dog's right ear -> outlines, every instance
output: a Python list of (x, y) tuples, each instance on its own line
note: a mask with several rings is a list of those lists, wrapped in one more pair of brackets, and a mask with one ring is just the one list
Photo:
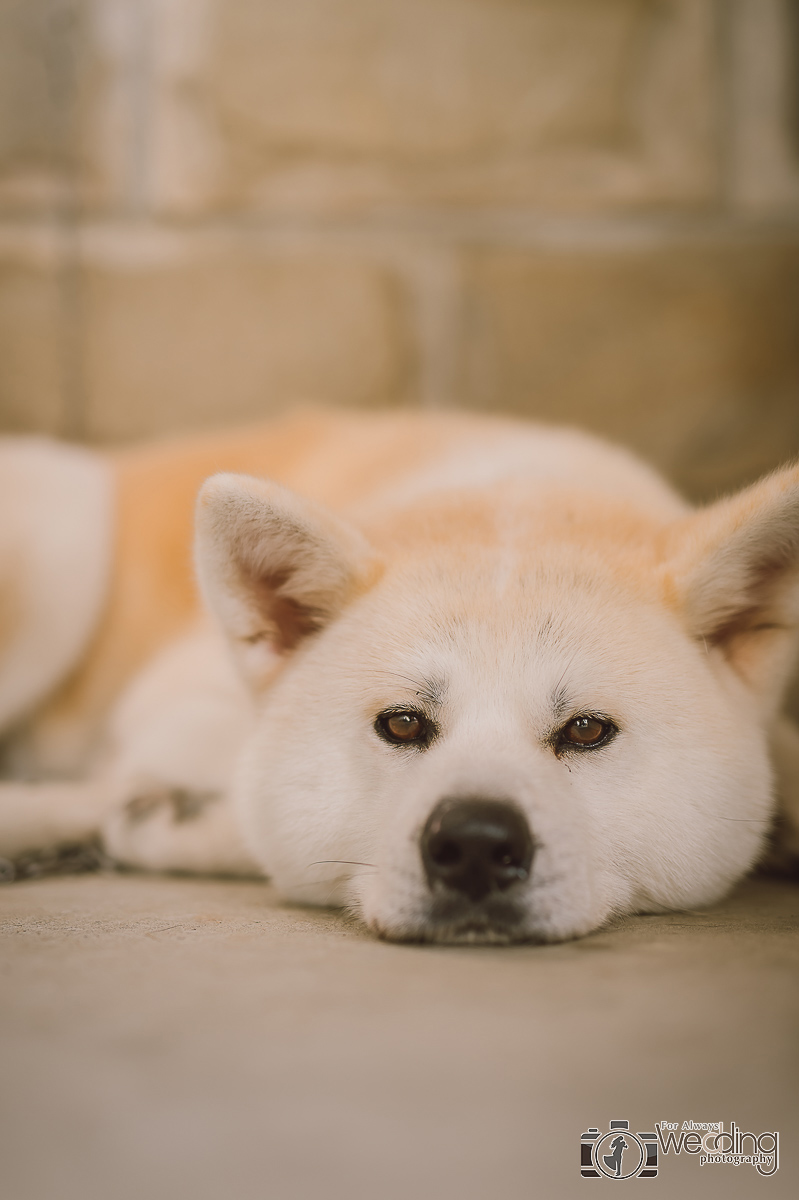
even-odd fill
[(690, 634), (708, 649), (718, 650), (754, 692), (773, 708), (777, 705), (792, 668), (799, 635), (799, 466), (789, 466), (732, 496), (698, 510), (673, 524), (664, 535), (661, 577), (666, 597), (679, 613)]
[(223, 625), (239, 669), (255, 690), (262, 686), (274, 670), (277, 655), (284, 655), (333, 619), (351, 599), (369, 587), (379, 573), (379, 561), (364, 537), (347, 523), (277, 484), (243, 475), (219, 474), (206, 481), (199, 493), (196, 518), (196, 564), (201, 587), (207, 604)]

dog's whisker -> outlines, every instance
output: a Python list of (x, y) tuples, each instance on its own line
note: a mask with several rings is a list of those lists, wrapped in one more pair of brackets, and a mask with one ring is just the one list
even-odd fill
[[(351, 879), (359, 879), (371, 874), (373, 875), (379, 873), (375, 870), (366, 870), (355, 873), (341, 874), (333, 876), (317, 877), (306, 881), (309, 883), (320, 883), (332, 881), (348, 882)], [(304, 884), (299, 886), (308, 886)]]
[[(320, 884), (329, 883), (334, 885), (340, 883), (345, 883), (349, 881), (347, 876), (340, 875), (338, 876), (328, 876), (308, 881), (307, 883), (294, 885), (289, 885), (281, 888), (281, 892), (288, 894), (292, 894), (301, 891), (310, 884)], [(360, 874), (355, 878), (363, 878), (364, 874)], [(374, 875), (377, 872), (369, 872)]]
[(733, 818), (721, 816), (718, 816), (717, 819), (729, 821), (748, 823), (766, 824), (765, 820), (761, 818)]
[(307, 865), (309, 866), (334, 864), (353, 865), (376, 868), (376, 864), (362, 862), (351, 860), (318, 860)]

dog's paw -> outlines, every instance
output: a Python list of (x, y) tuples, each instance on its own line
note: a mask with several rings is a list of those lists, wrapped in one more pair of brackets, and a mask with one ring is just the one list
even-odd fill
[(210, 874), (254, 874), (253, 866), (242, 846), (231, 812), (222, 792), (167, 784), (148, 783), (128, 790), (125, 798), (107, 816), (103, 830), (104, 845), (108, 853), (121, 865), (152, 871)]
[(0, 884), (34, 879), (50, 875), (80, 874), (113, 868), (113, 864), (101, 846), (99, 839), (83, 843), (66, 843), (44, 849), (33, 850), (11, 858), (0, 857)]
[(220, 801), (220, 792), (210, 790), (195, 790), (179, 787), (162, 786), (145, 789), (126, 801), (122, 808), (122, 819), (130, 826), (134, 827), (158, 814), (176, 823), (181, 823), (195, 820), (201, 816), (211, 804)]

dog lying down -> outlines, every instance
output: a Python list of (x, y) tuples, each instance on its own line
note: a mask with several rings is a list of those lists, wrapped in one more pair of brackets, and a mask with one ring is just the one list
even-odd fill
[[(97, 837), (117, 863), (158, 871), (267, 875), (290, 902), (351, 907), (373, 931), (389, 939), (446, 942), (552, 941), (586, 934), (617, 914), (691, 908), (718, 900), (763, 855), (780, 793), (784, 861), (799, 847), (799, 737), (779, 711), (799, 638), (799, 469), (791, 466), (737, 495), (696, 511), (631, 454), (575, 432), (467, 415), (359, 414), (306, 413), (232, 435), (183, 440), (103, 456), (37, 439), (6, 439), (0, 447), (0, 711), (6, 780), (0, 787), (0, 850), (10, 875)], [(193, 510), (197, 491), (195, 563), (209, 618), (198, 611), (191, 560)]]

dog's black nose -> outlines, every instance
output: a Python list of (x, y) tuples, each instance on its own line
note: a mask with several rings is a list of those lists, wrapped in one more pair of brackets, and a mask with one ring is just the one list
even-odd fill
[(478, 903), (493, 891), (502, 891), (528, 878), (533, 856), (533, 842), (525, 816), (515, 807), (505, 802), (471, 798), (448, 798), (439, 803), (428, 818), (420, 838), (422, 858), (430, 887), (438, 882)]

